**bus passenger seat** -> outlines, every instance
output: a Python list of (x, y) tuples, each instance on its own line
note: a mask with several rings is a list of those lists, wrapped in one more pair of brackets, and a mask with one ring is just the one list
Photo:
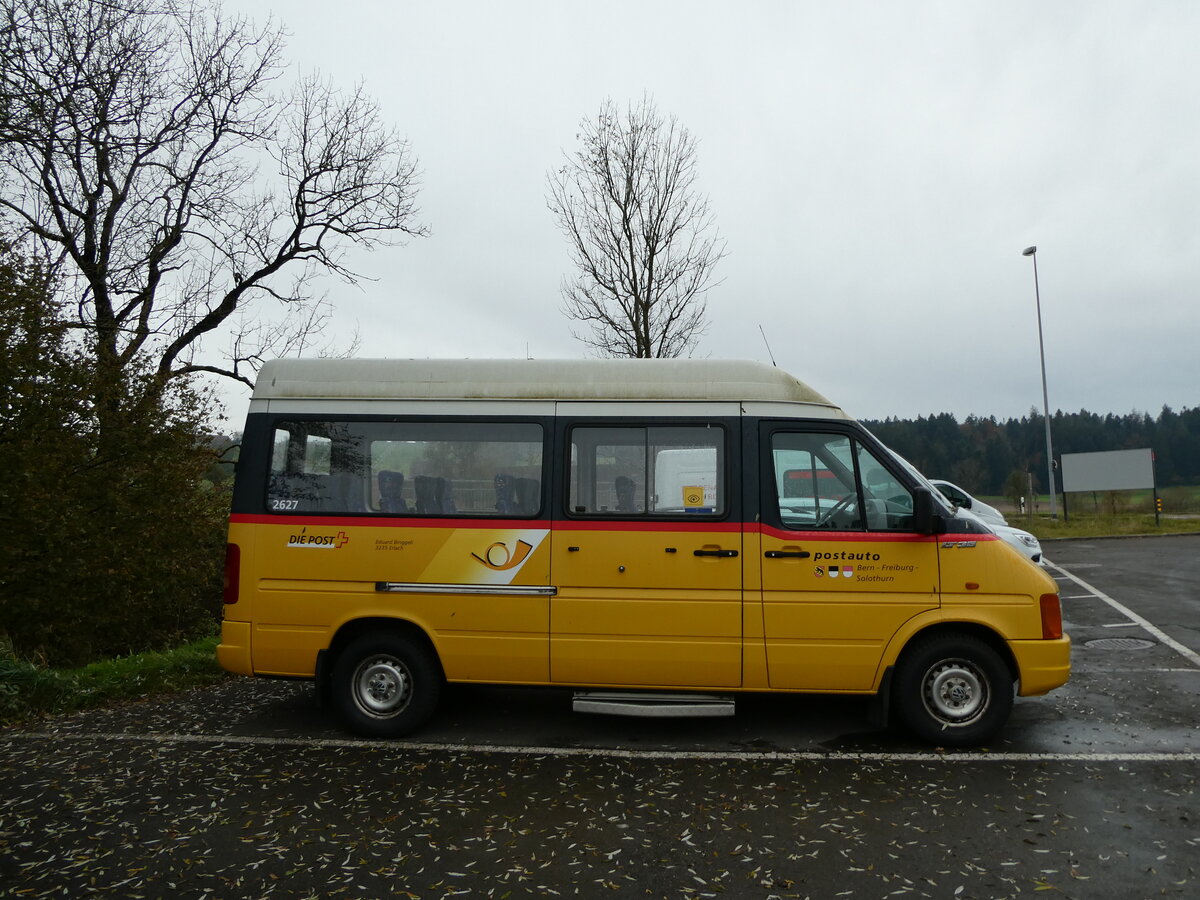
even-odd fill
[(496, 498), (495, 507), (496, 511), (502, 514), (512, 514), (517, 512), (514, 491), (514, 478), (510, 475), (499, 473), (494, 476), (494, 485)]
[(516, 512), (525, 515), (533, 515), (540, 509), (540, 483), (537, 479), (525, 478), (515, 478), (514, 483), (514, 493), (516, 504)]
[(886, 502), (883, 498), (891, 484), (886, 473), (881, 468), (874, 468), (867, 473), (866, 515), (868, 528), (874, 530), (886, 529), (888, 527)]
[(365, 508), (362, 492), (363, 484), (362, 479), (356, 475), (346, 472), (340, 472), (329, 475), (329, 498), (328, 509), (332, 512), (363, 512)]
[(418, 475), (413, 478), (418, 513), (431, 514), (454, 513), (456, 509), (451, 493), (450, 483), (444, 477)]
[(451, 480), (444, 478), (438, 478), (438, 488), (436, 492), (441, 511), (448, 514), (456, 513), (457, 509), (456, 504), (453, 498), (453, 486)]
[(381, 470), (378, 474), (378, 481), (380, 504), (381, 511), (387, 513), (408, 513), (407, 503), (402, 496), (404, 481), (404, 475), (399, 472), (388, 470)]
[(621, 474), (614, 479), (614, 488), (617, 499), (616, 504), (616, 511), (624, 513), (637, 513), (636, 496), (636, 485), (632, 478)]
[(433, 476), (417, 475), (413, 477), (416, 511), (420, 514), (425, 514), (441, 511), (435, 506), (434, 493), (434, 480)]
[(290, 476), (290, 482), (294, 492), (292, 496), (298, 501), (296, 508), (300, 510), (317, 511), (327, 509), (329, 494), (328, 475), (313, 473), (302, 473)]

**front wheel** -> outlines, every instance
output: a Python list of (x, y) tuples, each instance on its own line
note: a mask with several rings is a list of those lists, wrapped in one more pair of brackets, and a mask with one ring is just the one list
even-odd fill
[(396, 634), (374, 634), (355, 639), (340, 653), (332, 671), (332, 692), (336, 707), (349, 729), (358, 734), (371, 737), (400, 737), (416, 731), (431, 717), (439, 701), (443, 679), (436, 657), (424, 644), (406, 635)]
[(929, 742), (950, 746), (974, 746), (985, 742), (997, 734), (1009, 717), (1013, 703), (1013, 678), (1008, 668), (997, 652), (984, 641), (968, 635), (945, 635), (920, 639), (907, 650), (899, 663), (894, 684), (894, 703), (902, 723), (917, 736)]

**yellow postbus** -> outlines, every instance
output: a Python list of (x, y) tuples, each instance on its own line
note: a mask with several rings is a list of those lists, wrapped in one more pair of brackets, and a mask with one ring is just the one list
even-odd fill
[(749, 362), (708, 360), (294, 360), (266, 363), (259, 376), (246, 422), (230, 520), (220, 663), (244, 675), (315, 679), (352, 731), (369, 736), (411, 734), (434, 713), (444, 682), (570, 686), (579, 710), (648, 715), (732, 714), (737, 692), (810, 692), (874, 695), (877, 711), (930, 742), (965, 746), (987, 741), (1006, 723), (1015, 697), (1043, 694), (1068, 680), (1070, 651), (1054, 581), (975, 520), (959, 516), (923, 478), (819, 393), (779, 369)]

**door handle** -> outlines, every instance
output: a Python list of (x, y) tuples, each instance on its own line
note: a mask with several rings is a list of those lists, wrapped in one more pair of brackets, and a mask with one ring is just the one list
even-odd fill
[(772, 550), (764, 552), (765, 557), (770, 559), (785, 558), (800, 558), (798, 559), (810, 558), (811, 554), (807, 551), (789, 551)]
[(738, 550), (728, 550), (720, 549), (712, 550), (698, 549), (693, 551), (695, 557), (734, 557), (738, 556)]

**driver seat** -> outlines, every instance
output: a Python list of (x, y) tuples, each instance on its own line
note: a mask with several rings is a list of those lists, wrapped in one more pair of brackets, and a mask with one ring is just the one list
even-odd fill
[(872, 530), (885, 530), (887, 526), (887, 510), (885, 496), (891, 483), (887, 473), (879, 467), (875, 467), (868, 472), (866, 476), (867, 495), (865, 500), (867, 527)]

